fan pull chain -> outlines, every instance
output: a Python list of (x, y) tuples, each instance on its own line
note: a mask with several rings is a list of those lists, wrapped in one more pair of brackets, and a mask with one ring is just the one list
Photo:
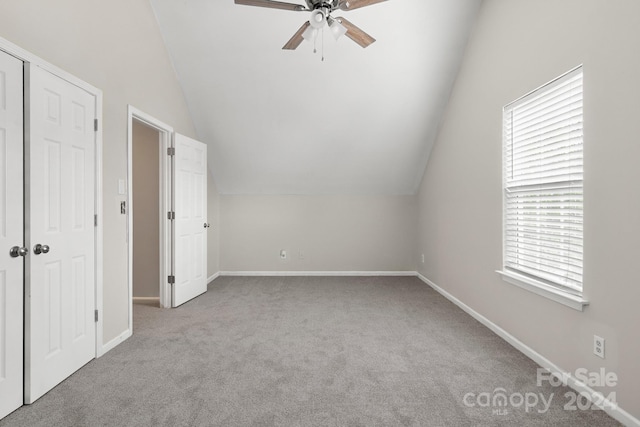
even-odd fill
[(317, 53), (317, 43), (318, 33), (319, 32), (315, 31), (314, 38), (314, 48), (313, 52), (314, 54)]
[(324, 61), (324, 30), (324, 26), (322, 29), (322, 56), (321, 61), (325, 62)]

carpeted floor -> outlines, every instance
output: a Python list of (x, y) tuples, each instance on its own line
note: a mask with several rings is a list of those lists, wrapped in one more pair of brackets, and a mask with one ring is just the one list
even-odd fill
[[(212, 283), (207, 293), (173, 311), (137, 304), (134, 309), (134, 336), (101, 358), (93, 361), (32, 405), (21, 408), (0, 422), (1, 426), (429, 426), (608, 426), (619, 425), (600, 410), (565, 410), (567, 388), (536, 385), (536, 364), (414, 277), (352, 278), (272, 278), (222, 277)], [(533, 401), (534, 394), (552, 402), (547, 412), (541, 400), (527, 412), (519, 397)], [(512, 401), (505, 406), (492, 406), (493, 396), (502, 390)]]

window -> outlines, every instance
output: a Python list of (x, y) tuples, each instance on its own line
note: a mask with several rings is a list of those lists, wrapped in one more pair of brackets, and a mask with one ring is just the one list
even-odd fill
[(501, 273), (556, 295), (563, 295), (587, 305), (581, 298), (583, 278), (583, 71), (579, 67), (510, 104), (505, 107), (503, 113), (504, 163), (504, 269)]

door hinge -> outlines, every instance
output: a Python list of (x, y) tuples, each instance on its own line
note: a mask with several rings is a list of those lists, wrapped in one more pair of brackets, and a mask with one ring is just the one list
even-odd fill
[(96, 213), (94, 216), (94, 226), (97, 227), (98, 225), (98, 216)]
[(175, 276), (171, 275), (169, 276), (168, 277), (168, 283), (171, 284), (175, 284)]
[(98, 119), (94, 119), (94, 131), (97, 132), (98, 130)]
[(173, 147), (169, 147), (167, 150), (167, 155), (170, 156), (175, 156), (175, 148)]
[(95, 313), (95, 322), (97, 323), (99, 318), (99, 314), (98, 310), (95, 310), (94, 315)]
[(175, 212), (173, 211), (169, 211), (167, 216), (168, 218), (168, 220), (175, 220)]

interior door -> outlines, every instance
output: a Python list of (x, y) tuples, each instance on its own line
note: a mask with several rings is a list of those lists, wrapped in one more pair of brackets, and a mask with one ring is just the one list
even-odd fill
[(172, 306), (176, 307), (193, 298), (207, 291), (207, 232), (208, 228), (207, 219), (207, 146), (202, 143), (175, 133), (174, 144), (175, 149), (174, 166), (174, 206), (175, 216), (173, 241), (174, 245), (174, 270), (175, 282), (172, 287)]
[(96, 101), (94, 96), (74, 85), (36, 66), (30, 66), (27, 73), (28, 79), (26, 99), (29, 105), (26, 145), (27, 170), (26, 176), (26, 240), (31, 251), (26, 261), (25, 342), (25, 403), (31, 403), (95, 357), (96, 337), (94, 313), (95, 306), (94, 205), (95, 133)]
[(22, 405), (23, 399), (23, 281), (24, 257), (27, 251), (24, 247), (23, 222), (23, 62), (0, 51), (0, 419)]

